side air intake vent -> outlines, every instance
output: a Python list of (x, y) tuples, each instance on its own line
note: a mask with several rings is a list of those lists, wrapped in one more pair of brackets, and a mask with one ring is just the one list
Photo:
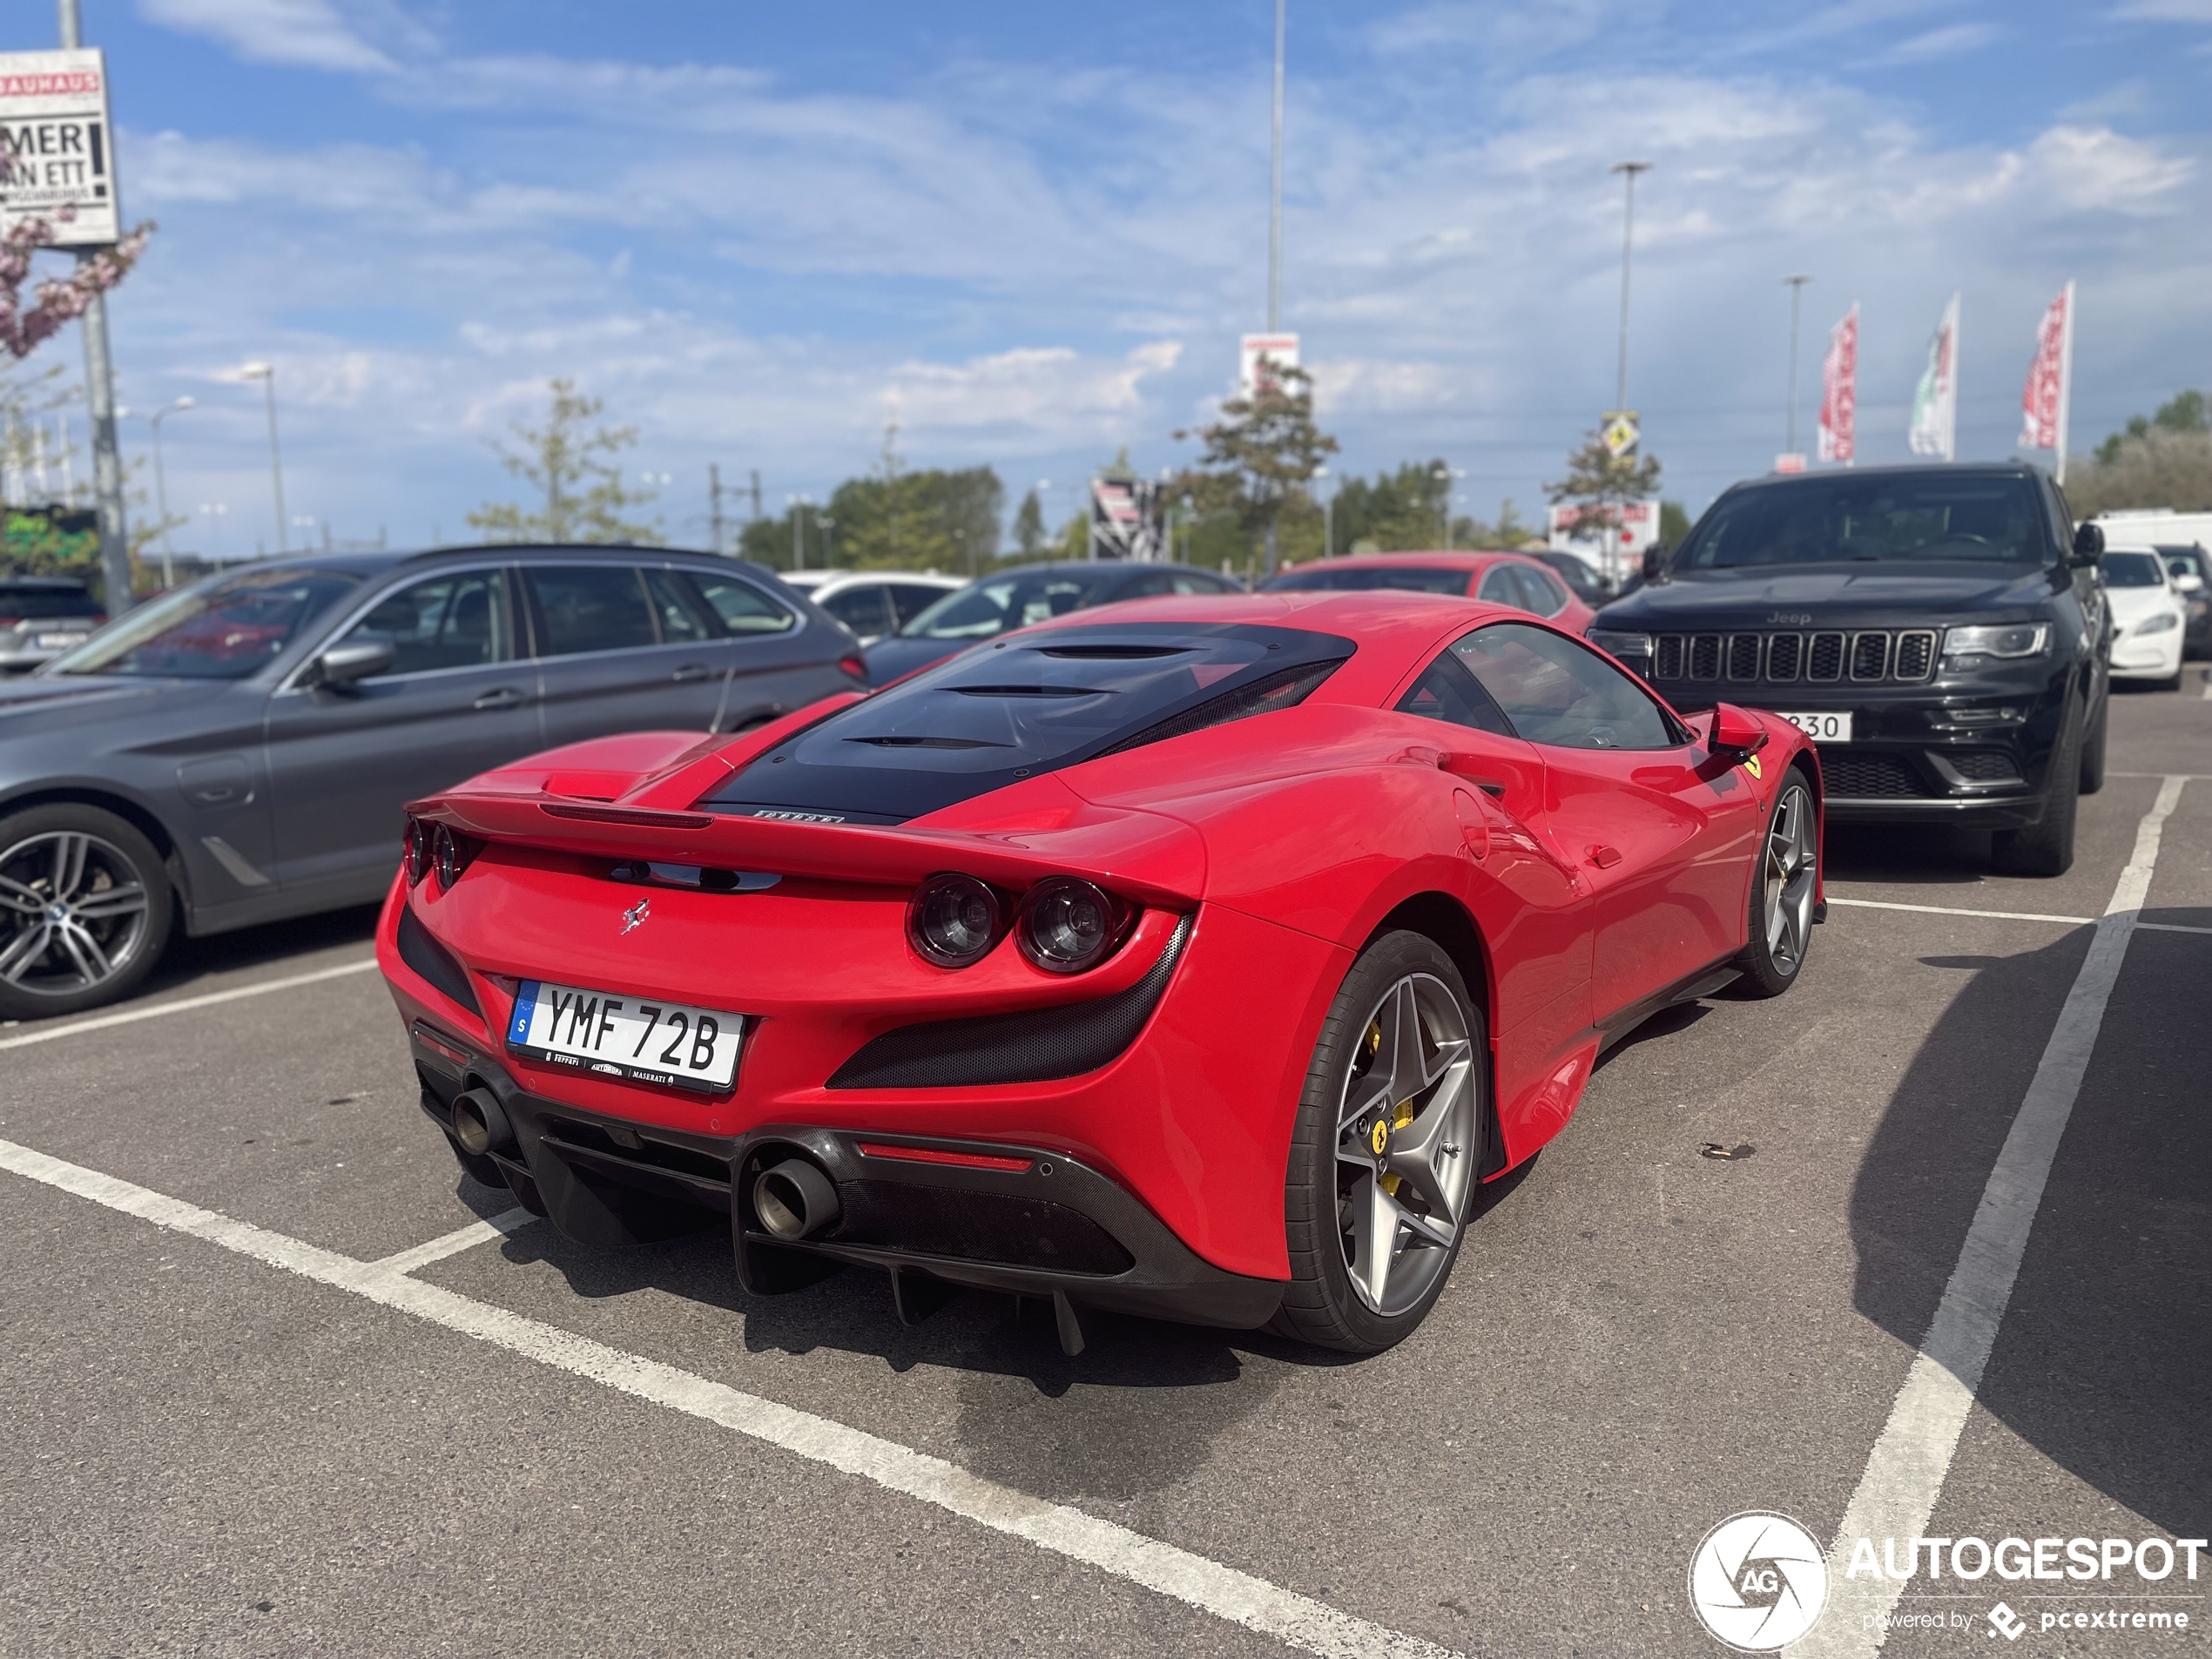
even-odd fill
[(1192, 928), (1192, 917), (1184, 916), (1156, 962), (1136, 983), (1117, 994), (1082, 1002), (1011, 1015), (930, 1022), (898, 1028), (873, 1039), (846, 1061), (829, 1079), (826, 1087), (836, 1089), (971, 1087), (1059, 1080), (1100, 1069), (1128, 1049), (1159, 1001)]
[(482, 1014), (462, 965), (438, 943), (415, 916), (411, 907), (402, 906), (397, 927), (397, 949), (403, 964), (455, 1002), (481, 1019)]

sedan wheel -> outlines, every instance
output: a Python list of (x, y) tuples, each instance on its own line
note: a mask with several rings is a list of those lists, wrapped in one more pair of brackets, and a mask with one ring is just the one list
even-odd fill
[(65, 1014), (115, 999), (143, 978), (167, 939), (171, 897), (159, 860), (146, 840), (129, 824), (98, 809), (66, 806), (37, 808), (0, 822), (0, 1009), (14, 1019)]
[(1337, 995), (1309, 1070), (1289, 1158), (1285, 1210), (1292, 1278), (1273, 1328), (1308, 1341), (1353, 1352), (1379, 1352), (1411, 1333), (1439, 1298), (1465, 1236), (1489, 1109), (1485, 1026), (1452, 959), (1428, 937), (1409, 932), (1386, 934), (1361, 953)]

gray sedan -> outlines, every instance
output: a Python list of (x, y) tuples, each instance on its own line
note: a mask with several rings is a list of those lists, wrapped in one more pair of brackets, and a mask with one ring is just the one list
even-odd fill
[(404, 803), (540, 749), (637, 729), (738, 731), (864, 681), (853, 635), (760, 569), (727, 560), (646, 549), (501, 547), (401, 554), (298, 556), (229, 572), (146, 604), (28, 678), (0, 683), (0, 1018), (69, 1014), (123, 995), (151, 969), (177, 924), (199, 935), (375, 900), (384, 892), (401, 849)]

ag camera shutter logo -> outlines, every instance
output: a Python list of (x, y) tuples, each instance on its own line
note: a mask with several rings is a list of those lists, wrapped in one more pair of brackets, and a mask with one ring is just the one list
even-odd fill
[(1743, 1653), (1773, 1653), (1802, 1637), (1817, 1622), (1828, 1595), (1828, 1573), (1824, 1554), (1813, 1537), (1791, 1518), (1770, 1513), (1748, 1511), (1724, 1520), (1706, 1534), (1693, 1555), (1689, 1575), (1689, 1602), (1710, 1634)]

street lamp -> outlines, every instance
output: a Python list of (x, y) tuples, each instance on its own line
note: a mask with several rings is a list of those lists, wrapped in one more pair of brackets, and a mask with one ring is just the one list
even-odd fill
[[(189, 395), (178, 397), (172, 404), (145, 415), (151, 428), (157, 489), (157, 509), (159, 516), (165, 589), (174, 587), (173, 557), (169, 516), (166, 508), (165, 485), (160, 424), (169, 415), (195, 408), (197, 401)], [(128, 416), (132, 412), (126, 409), (118, 409), (118, 416)]]
[(1614, 165), (1609, 172), (1624, 177), (1624, 226), (1618, 362), (1615, 410), (1625, 412), (1627, 408), (1628, 352), (1630, 287), (1630, 258), (1632, 245), (1635, 185), (1637, 176), (1652, 169), (1652, 162), (1638, 160), (1623, 160)]
[(265, 386), (273, 480), (280, 553), (288, 550), (287, 525), (273, 389), (274, 372), (273, 364), (254, 361), (243, 366), (237, 371), (240, 380), (260, 380)]

